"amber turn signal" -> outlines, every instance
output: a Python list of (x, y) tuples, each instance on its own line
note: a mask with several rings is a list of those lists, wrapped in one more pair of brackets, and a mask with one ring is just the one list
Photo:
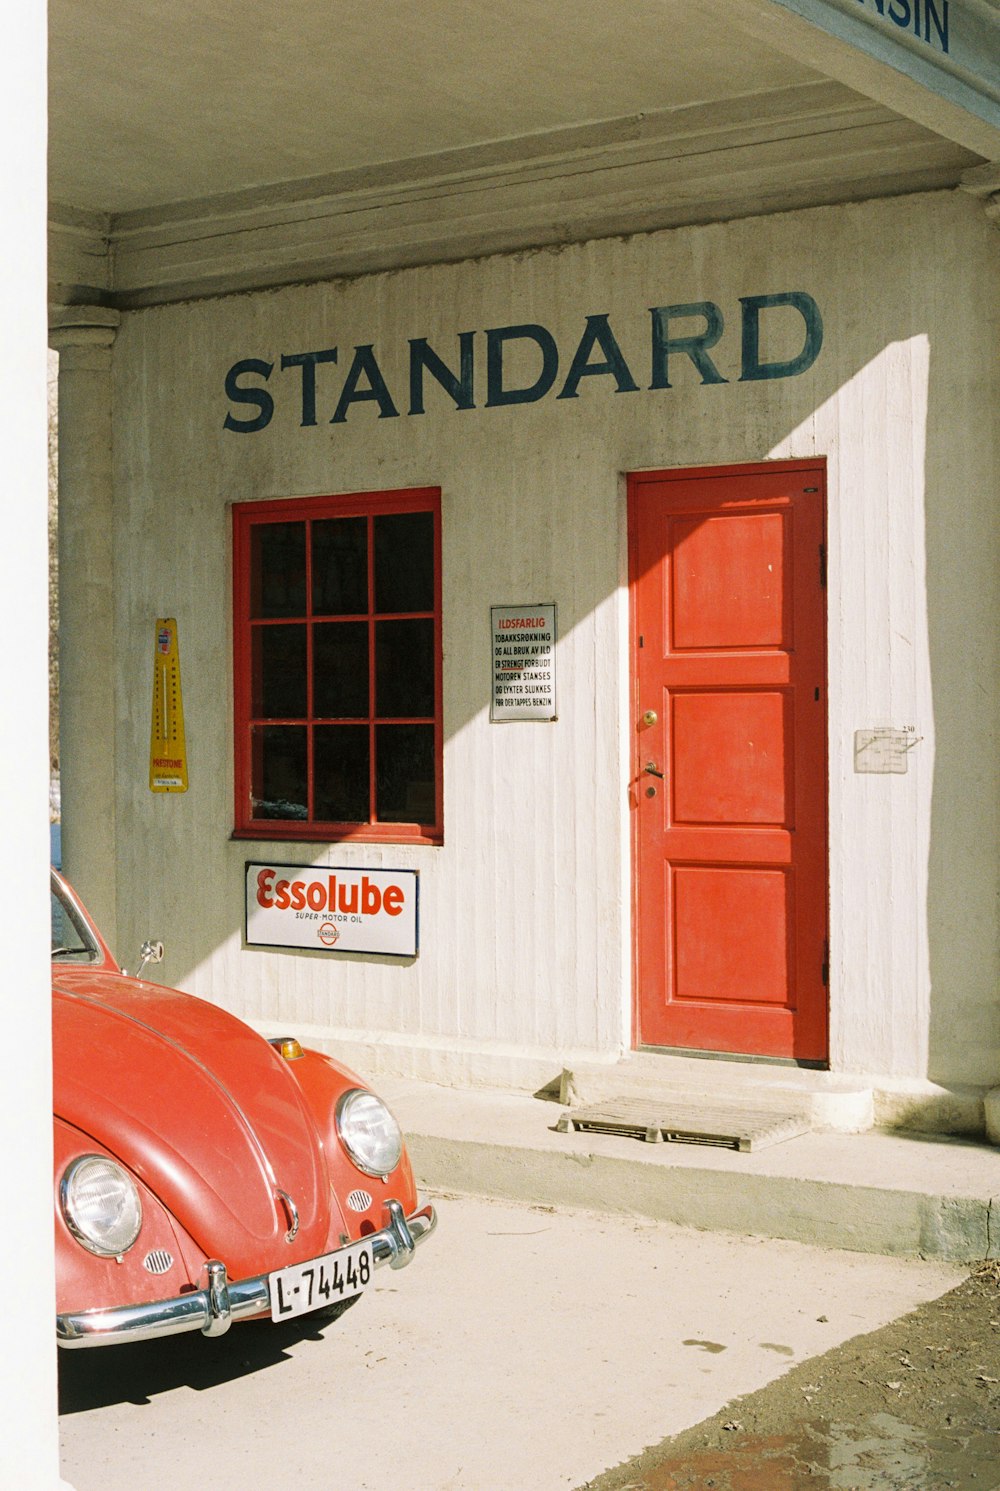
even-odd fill
[(283, 1059), (290, 1061), (304, 1057), (304, 1052), (298, 1040), (294, 1037), (284, 1036), (271, 1039), (270, 1043), (279, 1053)]

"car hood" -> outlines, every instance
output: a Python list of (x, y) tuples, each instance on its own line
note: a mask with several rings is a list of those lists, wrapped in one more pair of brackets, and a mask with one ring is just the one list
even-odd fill
[[(151, 1188), (208, 1256), (221, 1257), (233, 1278), (250, 1275), (322, 1252), (342, 1224), (331, 1190), (320, 1136), (299, 1087), (284, 1062), (261, 1037), (225, 1011), (192, 997), (106, 971), (53, 969), (54, 1110), (57, 1115), (104, 1146)], [(281, 1193), (290, 1198), (299, 1226), (292, 1244), (286, 1242), (293, 1212)]]

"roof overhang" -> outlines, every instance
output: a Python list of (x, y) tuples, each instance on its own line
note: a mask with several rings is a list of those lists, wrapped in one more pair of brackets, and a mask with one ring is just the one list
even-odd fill
[(124, 12), (116, 0), (53, 0), (50, 276), (53, 302), (103, 304), (116, 309), (861, 198), (954, 186), (966, 171), (1000, 158), (999, 12), (994, 1), (897, 0), (622, 0), (611, 23), (605, 0), (511, 0), (501, 13), (487, 0), (421, 0), (420, 6), (373, 10), (361, 0), (289, 0), (276, 31), (234, 0), (174, 0), (168, 44), (156, 55), (163, 20), (157, 0), (138, 0)]

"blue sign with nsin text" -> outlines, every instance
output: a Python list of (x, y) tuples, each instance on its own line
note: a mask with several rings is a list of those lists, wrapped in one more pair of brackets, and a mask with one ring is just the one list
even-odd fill
[(949, 23), (949, 0), (857, 0), (859, 4), (891, 22), (897, 28), (908, 32), (912, 31), (913, 36), (932, 48), (946, 54), (950, 52)]
[[(424, 415), (426, 380), (434, 382), (460, 411), (535, 403), (550, 395), (561, 401), (577, 398), (584, 379), (602, 380), (602, 386), (619, 395), (640, 392), (639, 372), (648, 390), (670, 390), (678, 366), (688, 378), (692, 367), (703, 385), (728, 384), (713, 355), (727, 328), (722, 309), (711, 300), (651, 307), (648, 349), (641, 368), (627, 360), (606, 313), (589, 315), (566, 365), (553, 333), (539, 323), (523, 323), (457, 333), (457, 348), (446, 357), (422, 337), (409, 339), (408, 380), (405, 400), (399, 388), (391, 389), (372, 343), (356, 345), (341, 363), (339, 347), (284, 353), (276, 360), (249, 356), (234, 363), (225, 375), (225, 392), (231, 406), (224, 419), (225, 430), (250, 435), (268, 427), (280, 398), (295, 399), (301, 427), (344, 423), (354, 404), (375, 404), (379, 419)], [(800, 376), (815, 363), (823, 343), (823, 322), (817, 302), (804, 290), (740, 297), (740, 383)], [(764, 318), (784, 318), (783, 343), (792, 355), (768, 359), (762, 353), (761, 329)]]

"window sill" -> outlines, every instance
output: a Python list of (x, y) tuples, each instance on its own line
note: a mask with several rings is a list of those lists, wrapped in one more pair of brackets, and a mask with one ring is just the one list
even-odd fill
[(397, 825), (373, 828), (369, 827), (355, 831), (333, 831), (311, 826), (301, 830), (290, 824), (262, 825), (233, 829), (230, 841), (252, 841), (266, 843), (358, 844), (441, 846), (444, 842), (443, 832), (418, 829), (409, 832)]

